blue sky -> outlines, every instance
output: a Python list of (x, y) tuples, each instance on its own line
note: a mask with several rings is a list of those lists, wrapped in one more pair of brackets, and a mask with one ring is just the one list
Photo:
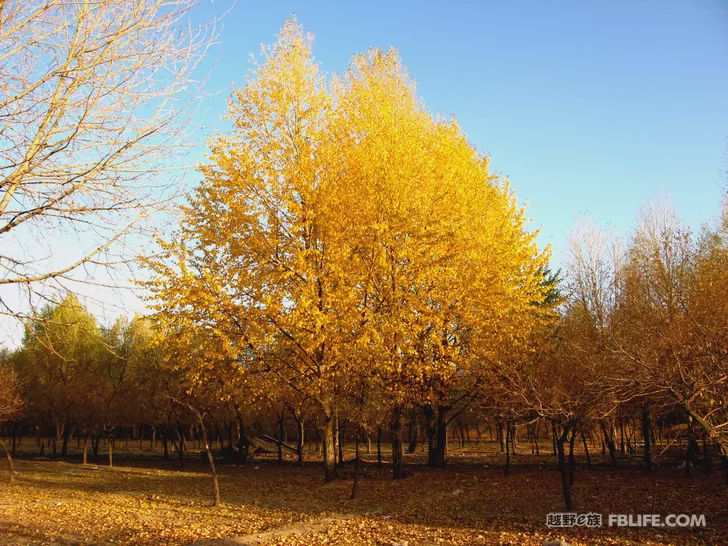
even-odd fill
[[(540, 244), (552, 244), (554, 267), (564, 265), (569, 234), (576, 221), (585, 216), (628, 237), (640, 209), (655, 199), (669, 199), (681, 218), (694, 228), (716, 219), (728, 185), (728, 0), (591, 0), (444, 2), (352, 2), (201, 0), (193, 15), (199, 23), (226, 12), (217, 41), (200, 71), (208, 95), (195, 118), (196, 149), (190, 154), (191, 163), (204, 158), (209, 134), (229, 129), (222, 119), (233, 84), (243, 85), (251, 54), (259, 52), (261, 43), (271, 43), (285, 19), (294, 14), (302, 25), (315, 36), (314, 53), (324, 72), (342, 72), (354, 54), (372, 47), (397, 47), (429, 110), (457, 117), (475, 148), (490, 155), (494, 172), (509, 177), (520, 201), (527, 205), (533, 228), (541, 228)], [(105, 323), (110, 323), (123, 310), (130, 315), (145, 309), (138, 295), (99, 290), (83, 302)], [(0, 344), (17, 345), (23, 332), (19, 322), (0, 317)]]
[[(456, 116), (476, 149), (490, 155), (493, 171), (509, 177), (520, 201), (526, 203), (534, 226), (542, 229), (541, 244), (552, 243), (557, 267), (564, 259), (569, 232), (577, 219), (586, 216), (627, 236), (641, 208), (656, 198), (668, 198), (683, 220), (696, 227), (717, 217), (728, 182), (728, 0), (445, 2), (307, 2), (279, 1), (236, 2), (224, 19), (218, 43), (208, 59), (206, 70), (213, 70), (206, 86), (215, 94), (204, 105), (205, 132), (225, 130), (220, 118), (233, 83), (241, 86), (251, 53), (258, 53), (261, 43), (271, 43), (284, 20), (292, 14), (315, 36), (314, 53), (324, 73), (343, 71), (354, 54), (372, 47), (397, 47), (429, 110)], [(225, 11), (231, 4), (203, 2), (198, 11), (200, 19)]]

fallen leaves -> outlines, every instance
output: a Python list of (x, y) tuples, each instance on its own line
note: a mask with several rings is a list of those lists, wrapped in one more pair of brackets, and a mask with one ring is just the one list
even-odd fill
[(239, 544), (302, 545), (367, 544), (387, 546), (524, 544), (540, 546), (546, 540), (562, 537), (570, 544), (668, 544), (696, 542), (718, 543), (728, 527), (728, 510), (724, 507), (721, 479), (696, 477), (689, 480), (665, 470), (649, 477), (635, 470), (598, 469), (578, 473), (574, 491), (579, 511), (598, 511), (602, 513), (706, 513), (709, 528), (689, 531), (655, 529), (631, 530), (573, 528), (557, 533), (545, 526), (545, 513), (562, 510), (557, 472), (530, 466), (513, 468), (511, 476), (504, 478), (499, 468), (485, 469), (480, 465), (463, 465), (441, 471), (412, 466), (412, 475), (404, 480), (390, 481), (387, 469), (368, 468), (357, 501), (347, 500), (352, 481), (342, 480), (324, 485), (318, 465), (299, 468), (262, 464), (252, 467), (222, 467), (221, 472), (223, 507), (211, 508), (209, 500), (209, 478), (203, 465), (191, 461), (153, 466), (86, 467), (63, 462), (19, 460), (17, 484), (0, 489), (0, 544), (170, 544), (228, 545)]

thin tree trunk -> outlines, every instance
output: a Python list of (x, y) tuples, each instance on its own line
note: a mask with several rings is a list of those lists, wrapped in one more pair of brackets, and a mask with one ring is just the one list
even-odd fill
[(403, 462), (403, 452), (402, 435), (401, 414), (402, 410), (400, 406), (395, 406), (392, 411), (392, 419), (390, 424), (390, 428), (392, 436), (392, 459), (393, 479), (400, 479), (404, 477)]
[(68, 451), (68, 444), (71, 432), (71, 428), (70, 425), (65, 425), (63, 429), (62, 438), (62, 444), (61, 455), (64, 459), (67, 455)]
[(92, 436), (92, 454), (95, 463), (97, 461), (99, 454), (99, 450), (101, 439), (101, 434), (97, 432)]
[(705, 432), (702, 439), (703, 449), (703, 454), (705, 465), (705, 470), (707, 475), (712, 475), (712, 462), (709, 450), (707, 439), (707, 435)]
[(162, 437), (163, 451), (163, 458), (165, 461), (169, 460), (169, 453), (167, 433), (167, 428), (165, 425), (161, 430)]
[(416, 415), (412, 419), (409, 424), (409, 442), (407, 452), (411, 454), (415, 453), (417, 445), (419, 433), (419, 424)]
[(427, 465), (432, 468), (436, 468), (437, 434), (437, 424), (434, 407), (428, 404), (423, 407), (426, 423), (426, 429), (428, 444), (428, 460)]
[(344, 431), (345, 427), (341, 424), (337, 417), (337, 425), (338, 433), (337, 437), (338, 455), (338, 460), (340, 465), (344, 463)]
[(582, 430), (581, 432), (581, 436), (584, 449), (587, 466), (587, 467), (590, 471), (592, 468), (591, 459), (587, 443), (584, 432)]
[(515, 423), (515, 419), (510, 421), (511, 432), (510, 433), (511, 448), (514, 455), (517, 453), (517, 433), (518, 431)]
[(613, 438), (611, 438), (605, 423), (601, 420), (600, 424), (605, 443), (609, 452), (612, 466), (617, 466), (616, 455), (616, 447)]
[(510, 470), (510, 463), (511, 453), (510, 455), (511, 445), (510, 439), (511, 433), (511, 429), (510, 424), (507, 420), (505, 428), (506, 434), (504, 445), (505, 443), (505, 458), (504, 475), (508, 477)]
[(359, 487), (360, 456), (360, 445), (361, 427), (359, 426), (357, 430), (355, 444), (354, 474), (351, 495), (351, 499), (353, 500), (357, 498)]
[(244, 423), (241, 417), (238, 415), (237, 425), (238, 433), (238, 454), (240, 463), (245, 464), (247, 463), (249, 458), (250, 444), (249, 440), (245, 432)]
[(340, 455), (340, 435), (338, 411), (335, 411), (333, 436), (334, 435), (333, 451), (334, 463), (336, 467), (340, 466), (341, 462)]
[(687, 430), (688, 434), (688, 440), (685, 459), (685, 470), (686, 476), (690, 477), (695, 453), (696, 452), (697, 444), (695, 437), (694, 423), (692, 416), (690, 416)]
[(496, 421), (496, 433), (499, 446), (501, 453), (505, 452), (505, 448), (503, 436), (503, 428), (502, 421), (499, 417)]
[(724, 480), (726, 485), (728, 485), (728, 456), (725, 449), (723, 445), (719, 445), (720, 451), (720, 455), (721, 463), (724, 475)]
[(278, 423), (278, 430), (277, 453), (277, 462), (279, 465), (283, 464), (283, 445), (284, 425), (283, 412), (281, 412)]
[(7, 447), (4, 441), (0, 440), (0, 446), (5, 452), (5, 456), (7, 461), (8, 467), (9, 476), (8, 480), (10, 484), (15, 482), (15, 475), (14, 464), (11, 452)]
[(382, 465), (382, 453), (381, 449), (382, 437), (382, 431), (380, 426), (377, 431), (377, 466), (381, 467)]
[(652, 470), (651, 449), (650, 416), (649, 406), (645, 403), (642, 408), (642, 427), (644, 447), (643, 459), (645, 472), (651, 472)]
[(574, 482), (575, 462), (574, 445), (577, 432), (576, 429), (577, 427), (575, 422), (572, 427), (571, 434), (569, 440), (569, 485), (572, 486)]
[(14, 457), (16, 454), (16, 449), (17, 441), (18, 437), (17, 430), (18, 427), (16, 423), (13, 423), (11, 427), (12, 431), (11, 446), (11, 455)]
[(219, 484), (213, 455), (209, 443), (207, 429), (205, 425), (203, 416), (198, 414), (198, 420), (200, 424), (200, 430), (210, 468), (213, 485), (213, 506), (219, 506), (221, 502)]
[(297, 430), (297, 462), (298, 466), (303, 466), (304, 458), (303, 452), (305, 439), (305, 421), (303, 417), (294, 416), (296, 420)]

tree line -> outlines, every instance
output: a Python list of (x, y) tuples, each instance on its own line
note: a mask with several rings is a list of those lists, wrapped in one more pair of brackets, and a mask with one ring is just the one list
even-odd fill
[(251, 445), (246, 426), (272, 430), (280, 459), (290, 424), (294, 425), (299, 462), (309, 430), (318, 437), (325, 480), (334, 480), (343, 457), (342, 429), (355, 444), (354, 496), (358, 487), (360, 442), (384, 435), (391, 444), (392, 477), (404, 478), (404, 431), (425, 430), (428, 466), (443, 467), (447, 464), (448, 429), (464, 421), (493, 424), (508, 467), (518, 431), (524, 429), (538, 451), (538, 438), (550, 438), (559, 467), (565, 504), (571, 508), (575, 442), (598, 438), (614, 465), (626, 439), (634, 451), (638, 437), (645, 470), (653, 469), (653, 446), (663, 430), (678, 424), (687, 442), (686, 472), (697, 462), (700, 440), (706, 462), (717, 451), (728, 471), (728, 274), (728, 207), (715, 226), (694, 235), (665, 207), (646, 208), (624, 249), (609, 234), (587, 226), (576, 233), (564, 275), (549, 269), (550, 251), (539, 248), (508, 181), (489, 172), (489, 159), (476, 151), (454, 120), (429, 115), (395, 51), (373, 50), (355, 57), (346, 73), (326, 79), (313, 59), (311, 38), (292, 20), (285, 24), (275, 45), (266, 48), (245, 86), (232, 93), (228, 115), (234, 130), (213, 138), (200, 185), (189, 195), (175, 236), (159, 241), (161, 253), (144, 259), (151, 314), (102, 328), (72, 295), (27, 320), (22, 347), (4, 357), (7, 395), (0, 393), (0, 407), (12, 425), (46, 431), (51, 450), (63, 454), (74, 434), (96, 453), (102, 437), (112, 446), (115, 434), (143, 437), (158, 433), (182, 455), (192, 425), (213, 471), (215, 503), (220, 501), (211, 444), (216, 439), (238, 460), (245, 460)]

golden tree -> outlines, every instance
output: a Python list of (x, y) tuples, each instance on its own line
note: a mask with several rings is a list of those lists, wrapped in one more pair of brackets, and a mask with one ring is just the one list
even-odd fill
[(395, 477), (402, 476), (401, 414), (404, 407), (416, 403), (437, 402), (445, 419), (447, 398), (455, 388), (454, 380), (462, 384), (464, 375), (474, 379), (481, 367), (528, 337), (528, 332), (538, 320), (532, 302), (543, 300), (542, 267), (548, 257), (536, 248), (532, 235), (525, 230), (523, 211), (518, 208), (507, 184), (488, 173), (488, 160), (473, 149), (455, 122), (435, 119), (426, 112), (395, 51), (374, 51), (356, 57), (350, 70), (336, 84), (332, 129), (342, 160), (334, 174), (340, 188), (332, 194), (343, 200), (339, 205), (341, 225), (337, 231), (351, 251), (346, 272), (359, 278), (347, 284), (357, 287), (357, 305), (361, 310), (359, 345), (364, 372), (374, 369), (390, 401)]
[(475, 152), (455, 123), (436, 120), (425, 111), (394, 51), (357, 56), (348, 72), (328, 90), (311, 57), (311, 39), (292, 21), (286, 22), (274, 47), (266, 49), (246, 86), (234, 94), (229, 109), (235, 130), (214, 140), (209, 164), (201, 169), (206, 179), (189, 200), (179, 241), (165, 245), (168, 259), (149, 262), (156, 274), (151, 284), (159, 312), (169, 321), (185, 319), (191, 327), (216, 332), (232, 356), (294, 393), (300, 404), (313, 403), (320, 410), (326, 479), (334, 477), (334, 420), (343, 399), (363, 402), (360, 390), (347, 387), (366, 384), (377, 400), (389, 400), (395, 459), (395, 476), (401, 476), (401, 412), (405, 406), (426, 400), (435, 382), (441, 391), (450, 379), (497, 357), (501, 351), (528, 338), (528, 331), (538, 319), (533, 302), (543, 301), (542, 271), (547, 255), (539, 252), (507, 184), (488, 174), (487, 160)]
[(310, 40), (292, 20), (282, 28), (277, 45), (264, 49), (262, 63), (256, 67), (246, 86), (232, 96), (229, 115), (236, 127), (232, 135), (219, 137), (212, 143), (211, 164), (202, 168), (206, 179), (192, 197), (186, 212), (182, 248), (169, 248), (179, 256), (177, 271), (158, 263), (155, 288), (167, 313), (192, 310), (194, 326), (211, 328), (227, 338), (241, 359), (253, 354), (258, 365), (275, 370), (280, 379), (313, 399), (320, 407), (324, 439), (326, 478), (334, 478), (333, 427), (336, 338), (348, 328), (339, 325), (348, 290), (336, 282), (336, 249), (327, 243), (330, 232), (321, 208), (324, 197), (325, 126), (331, 99), (311, 57)]
[(101, 367), (103, 357), (108, 354), (97, 320), (79, 302), (75, 296), (69, 295), (57, 306), (48, 305), (35, 319), (27, 321), (23, 344), (13, 357), (16, 371), (23, 379), (23, 397), (31, 407), (40, 424), (53, 429), (51, 442), (54, 457), (56, 453), (57, 441), (62, 440), (61, 455), (66, 454), (70, 431), (74, 424), (88, 424), (101, 425), (105, 420), (104, 401), (108, 398), (109, 388), (108, 377), (104, 378)]

